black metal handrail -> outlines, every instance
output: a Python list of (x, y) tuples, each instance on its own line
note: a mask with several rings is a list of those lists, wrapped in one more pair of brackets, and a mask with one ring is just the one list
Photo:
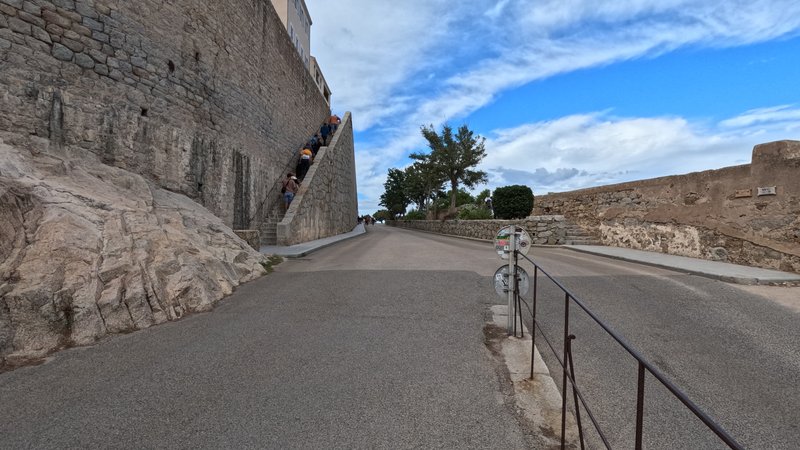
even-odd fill
[[(579, 402), (585, 410), (606, 448), (611, 448), (607, 439), (587, 404), (585, 399), (575, 381), (574, 365), (572, 359), (572, 340), (576, 338), (569, 330), (570, 302), (574, 303), (582, 310), (638, 362), (636, 426), (635, 445), (636, 450), (642, 449), (644, 398), (645, 375), (647, 371), (664, 386), (729, 447), (733, 449), (742, 449), (743, 447), (707, 414), (703, 411), (663, 374), (630, 345), (627, 341), (589, 309), (586, 305), (532, 259), (514, 250), (512, 257), (516, 260), (521, 256), (534, 266), (533, 289), (533, 309), (519, 295), (518, 289), (519, 283), (514, 283), (516, 308), (521, 324), (522, 320), (521, 302), (524, 302), (531, 315), (533, 328), (531, 332), (532, 343), (530, 379), (534, 378), (534, 358), (537, 322), (536, 317), (539, 271), (555, 284), (564, 294), (564, 348), (561, 358), (539, 325), (539, 332), (562, 368), (562, 415), (561, 448), (565, 448), (566, 432), (566, 391), (568, 383), (572, 386), (575, 410), (581, 448), (584, 449), (584, 439), (580, 415)], [(516, 336), (516, 316), (514, 322), (514, 333)]]

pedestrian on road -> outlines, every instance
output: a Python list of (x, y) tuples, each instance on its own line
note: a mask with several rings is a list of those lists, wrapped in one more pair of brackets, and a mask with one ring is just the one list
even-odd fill
[(283, 182), (281, 192), (283, 193), (285, 208), (287, 211), (293, 199), (299, 188), (296, 177), (293, 172), (289, 172), (286, 176), (286, 178)]

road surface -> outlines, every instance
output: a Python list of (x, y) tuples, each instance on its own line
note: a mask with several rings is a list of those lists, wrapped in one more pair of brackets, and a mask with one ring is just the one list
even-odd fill
[[(516, 416), (504, 377), (483, 344), (482, 328), (488, 305), (503, 302), (492, 292), (491, 275), (502, 264), (489, 244), (373, 225), (365, 235), (279, 265), (275, 273), (240, 288), (214, 311), (125, 336), (111, 338), (95, 346), (61, 352), (48, 363), (0, 375), (0, 447), (288, 447), (405, 448), (410, 447), (485, 448), (541, 447), (533, 430)], [(800, 355), (799, 313), (791, 291), (781, 290), (780, 302), (726, 283), (555, 248), (533, 248), (530, 254), (618, 331), (748, 448), (795, 448), (800, 436), (798, 427)], [(584, 316), (576, 313), (571, 320), (579, 384), (615, 448), (632, 448), (636, 369), (631, 359)], [(646, 448), (715, 448), (719, 443), (648, 378), (645, 429)], [(539, 318), (559, 350), (563, 297), (545, 282), (541, 283)], [(556, 372), (554, 357), (539, 343), (552, 372)]]

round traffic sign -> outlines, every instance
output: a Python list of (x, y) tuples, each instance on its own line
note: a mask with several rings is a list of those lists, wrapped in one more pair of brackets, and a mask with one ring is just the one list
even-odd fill
[(497, 232), (494, 243), (496, 251), (501, 258), (502, 259), (508, 259), (510, 251), (510, 242), (511, 234), (516, 230), (516, 236), (515, 240), (516, 246), (516, 250), (522, 254), (527, 255), (530, 249), (532, 241), (530, 236), (524, 228), (519, 226), (510, 225), (505, 227), (504, 227)]
[[(495, 291), (503, 299), (507, 298), (509, 286), (508, 266), (507, 265), (499, 267), (494, 275), (493, 280)], [(529, 277), (526, 271), (517, 265), (517, 279), (518, 291), (520, 295), (526, 295), (529, 289)]]

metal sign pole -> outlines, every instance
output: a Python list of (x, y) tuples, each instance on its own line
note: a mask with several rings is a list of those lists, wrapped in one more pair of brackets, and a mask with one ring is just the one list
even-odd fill
[[(515, 259), (510, 253), (509, 257), (508, 270), (508, 306), (507, 313), (508, 317), (507, 328), (508, 335), (512, 335), (515, 318), (514, 305), (514, 295), (516, 280)], [(512, 230), (509, 239), (509, 250), (512, 254), (516, 248), (516, 230)]]

